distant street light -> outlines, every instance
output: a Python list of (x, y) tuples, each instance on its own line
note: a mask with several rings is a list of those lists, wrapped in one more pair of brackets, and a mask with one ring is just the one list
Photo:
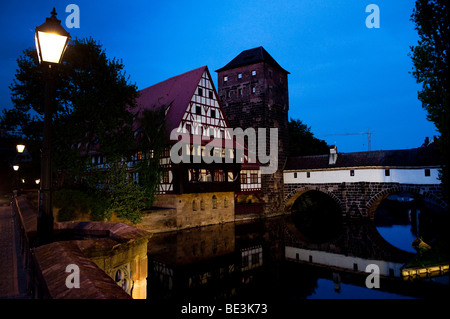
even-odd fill
[(17, 144), (19, 145), (16, 145), (17, 152), (19, 153), (23, 153), (25, 148), (25, 145), (21, 144)]
[(53, 94), (54, 74), (52, 67), (60, 63), (70, 40), (70, 35), (61, 25), (61, 21), (56, 18), (56, 12), (54, 7), (50, 17), (46, 18), (46, 22), (35, 28), (35, 41), (39, 62), (42, 66), (44, 75), (45, 83), (44, 120), (44, 128), (43, 147), (41, 155), (41, 178), (39, 208), (37, 229), (38, 237), (38, 245), (46, 244), (52, 242), (53, 238), (53, 224), (52, 199), (52, 188), (51, 129), (51, 125), (54, 100)]
[(19, 169), (19, 165), (13, 165), (13, 169), (14, 171), (18, 171)]

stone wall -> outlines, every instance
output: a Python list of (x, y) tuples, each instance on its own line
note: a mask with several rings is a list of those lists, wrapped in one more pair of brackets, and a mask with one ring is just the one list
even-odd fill
[[(283, 204), (283, 169), (288, 155), (288, 112), (289, 106), (287, 73), (264, 62), (262, 62), (218, 72), (218, 92), (225, 114), (232, 129), (239, 127), (243, 129), (252, 128), (278, 128), (278, 139), (277, 143), (278, 169), (275, 174), (262, 175), (261, 192), (261, 197), (264, 203), (264, 214), (267, 216), (275, 214), (284, 209)], [(270, 142), (269, 129), (266, 133), (266, 152), (270, 149)], [(224, 76), (227, 76), (228, 80), (224, 82)], [(238, 74), (242, 74), (242, 78), (238, 78)], [(252, 75), (253, 70), (257, 73)], [(249, 144), (250, 149), (253, 146)]]
[(157, 195), (154, 202), (153, 209), (147, 212), (143, 217), (142, 222), (135, 226), (153, 233), (170, 231), (200, 226), (210, 225), (230, 222), (234, 222), (235, 218), (235, 207), (234, 192), (209, 192), (207, 193), (171, 194), (165, 195)]
[(436, 202), (443, 208), (448, 208), (448, 205), (442, 200), (443, 196), (443, 190), (442, 185), (424, 184), (417, 185), (413, 184), (385, 183), (361, 182), (355, 183), (335, 183), (313, 184), (284, 184), (284, 190), (286, 195), (285, 200), (285, 210), (289, 212), (296, 199), (305, 192), (311, 190), (316, 190), (325, 193), (335, 200), (341, 208), (343, 215), (350, 217), (367, 217), (372, 218), (377, 207), (382, 200), (392, 194), (400, 192), (408, 192), (426, 197)]

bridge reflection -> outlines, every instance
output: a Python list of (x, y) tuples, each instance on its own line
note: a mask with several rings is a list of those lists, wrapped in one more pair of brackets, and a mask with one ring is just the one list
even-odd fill
[[(149, 269), (148, 280), (148, 298), (157, 303), (161, 301), (233, 301), (245, 302), (256, 301), (305, 299), (314, 295), (320, 298), (329, 298), (326, 294), (317, 294), (323, 279), (327, 280), (334, 285), (333, 291), (339, 293), (341, 284), (364, 288), (365, 296), (372, 298), (394, 298), (409, 296), (422, 298), (439, 295), (449, 286), (430, 282), (402, 280), (402, 266), (415, 255), (392, 246), (381, 237), (372, 222), (343, 224), (340, 232), (326, 242), (311, 242), (300, 232), (290, 217), (285, 216), (252, 222), (231, 223), (204, 227), (172, 233), (156, 234), (150, 239), (148, 246)], [(364, 286), (367, 275), (365, 269), (368, 264), (375, 264), (379, 266), (381, 274), (381, 284), (379, 289), (369, 289)], [(361, 298), (360, 292), (345, 296), (349, 298)]]

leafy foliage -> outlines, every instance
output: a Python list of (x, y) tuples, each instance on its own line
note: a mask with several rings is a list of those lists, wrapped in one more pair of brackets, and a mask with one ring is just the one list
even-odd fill
[(289, 139), (289, 146), (290, 156), (318, 155), (324, 154), (328, 154), (329, 148), (325, 141), (315, 138), (312, 132), (311, 133), (311, 128), (304, 124), (299, 120), (295, 120), (291, 118), (288, 125)]
[[(131, 143), (133, 137), (131, 129), (132, 115), (129, 111), (135, 104), (135, 100), (138, 95), (136, 85), (129, 84), (124, 71), (124, 66), (121, 61), (108, 59), (104, 50), (99, 43), (90, 38), (81, 40), (76, 39), (72, 41), (64, 56), (62, 64), (54, 68), (54, 97), (56, 101), (53, 111), (52, 137), (54, 165), (56, 169), (65, 169), (84, 170), (84, 162), (76, 146), (82, 145), (87, 153), (94, 148), (103, 153), (117, 153), (127, 149)], [(45, 82), (43, 72), (38, 62), (35, 49), (28, 49), (17, 59), (18, 67), (17, 72), (10, 88), (14, 108), (4, 111), (0, 119), (1, 127), (11, 135), (20, 136), (27, 139), (31, 145), (38, 149), (42, 139)]]
[(427, 119), (433, 122), (440, 134), (439, 142), (445, 165), (442, 169), (441, 174), (441, 180), (448, 192), (448, 175), (449, 151), (450, 147), (449, 142), (449, 96), (448, 91), (450, 87), (449, 78), (450, 73), (448, 55), (450, 43), (448, 40), (450, 37), (450, 6), (447, 0), (416, 0), (415, 8), (410, 19), (415, 22), (419, 37), (418, 45), (411, 47), (411, 57), (414, 65), (412, 74), (416, 79), (417, 82), (422, 84), (422, 90), (418, 92), (418, 97), (427, 113)]

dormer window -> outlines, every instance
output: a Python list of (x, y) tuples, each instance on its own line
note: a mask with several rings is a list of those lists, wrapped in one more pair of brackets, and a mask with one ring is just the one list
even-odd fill
[(228, 76), (224, 76), (223, 79), (224, 82), (227, 82), (228, 80)]
[(242, 73), (238, 73), (238, 79), (242, 79)]

